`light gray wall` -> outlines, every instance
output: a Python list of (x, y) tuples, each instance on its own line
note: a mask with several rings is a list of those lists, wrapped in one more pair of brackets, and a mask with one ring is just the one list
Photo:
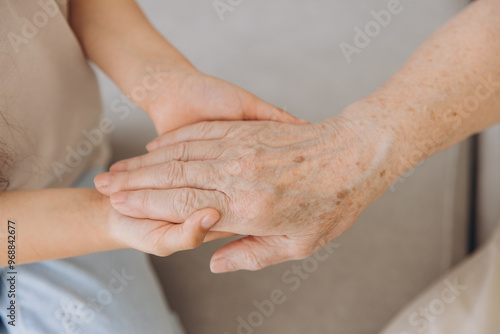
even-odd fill
[[(383, 28), (359, 54), (354, 54), (349, 65), (340, 48), (342, 42), (353, 44), (355, 26), (362, 28), (374, 18), (370, 12), (386, 9), (391, 0), (309, 1), (276, 0), (270, 1), (244, 0), (231, 12), (226, 12), (222, 22), (213, 6), (213, 0), (138, 0), (146, 13), (158, 29), (202, 71), (223, 78), (252, 92), (264, 99), (303, 118), (316, 122), (338, 114), (349, 104), (375, 90), (397, 70), (413, 52), (433, 31), (465, 5), (469, 0), (416, 1), (401, 0), (402, 14), (393, 15), (389, 25)], [(111, 104), (119, 95), (118, 90), (107, 80), (100, 75), (106, 113), (120, 125), (113, 135), (117, 157), (121, 157), (143, 151), (143, 144), (154, 137), (154, 130), (146, 115), (137, 112), (124, 120), (117, 119), (115, 114), (110, 111)]]

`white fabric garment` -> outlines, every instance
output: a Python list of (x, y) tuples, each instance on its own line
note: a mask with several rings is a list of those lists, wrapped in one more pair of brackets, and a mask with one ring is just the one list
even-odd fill
[(487, 243), (475, 253), (437, 281), (429, 288), (422, 293), (399, 314), (390, 323), (381, 333), (386, 334), (494, 334), (500, 333), (500, 226)]

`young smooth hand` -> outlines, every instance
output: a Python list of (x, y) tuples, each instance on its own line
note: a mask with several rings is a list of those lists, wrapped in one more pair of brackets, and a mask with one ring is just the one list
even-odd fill
[(147, 99), (143, 101), (133, 101), (146, 110), (152, 119), (157, 131), (160, 135), (182, 127), (204, 121), (225, 120), (267, 120), (286, 123), (305, 124), (309, 122), (301, 120), (274, 106), (260, 99), (256, 96), (235, 85), (218, 78), (203, 73), (191, 67), (186, 68), (179, 68), (164, 72), (159, 70), (149, 79), (151, 88), (148, 92)]
[(219, 213), (215, 210), (209, 208), (197, 211), (192, 215), (182, 224), (174, 223), (162, 220), (140, 219), (124, 216), (112, 208), (109, 204), (109, 198), (103, 196), (102, 203), (102, 208), (107, 214), (106, 235), (112, 245), (116, 248), (131, 248), (159, 256), (167, 256), (179, 251), (193, 249), (199, 246), (204, 242), (228, 236), (228, 233), (215, 232), (209, 230), (216, 224), (220, 217)]

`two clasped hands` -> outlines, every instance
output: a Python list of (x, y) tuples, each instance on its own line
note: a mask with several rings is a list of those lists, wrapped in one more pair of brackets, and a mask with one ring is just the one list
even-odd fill
[[(337, 116), (316, 124), (310, 124), (296, 118), (231, 84), (198, 71), (148, 23), (133, 1), (118, 4), (121, 13), (128, 12), (129, 20), (123, 13), (111, 27), (107, 16), (118, 12), (111, 1), (98, 12), (88, 7), (89, 1), (73, 2), (73, 26), (88, 54), (125, 93), (130, 92), (144, 81), (145, 68), (153, 68), (162, 73), (160, 83), (136, 103), (151, 116), (160, 136), (148, 146), (149, 154), (116, 163), (108, 172), (95, 178), (96, 188), (102, 193), (104, 211), (109, 212), (104, 234), (111, 235), (112, 246), (106, 241), (106, 249), (130, 247), (158, 255), (168, 255), (177, 251), (196, 247), (203, 242), (236, 234), (246, 236), (224, 246), (215, 253), (211, 261), (212, 272), (224, 272), (244, 269), (255, 270), (287, 260), (304, 258), (347, 230), (366, 207), (378, 197), (401, 175), (428, 157), (499, 121), (500, 90), (498, 56), (500, 49), (498, 39), (500, 5), (496, 0), (476, 1), (442, 27), (421, 46), (397, 73), (374, 93), (350, 105)], [(473, 112), (464, 113), (462, 105), (474, 96), (482, 96)], [(87, 26), (86, 22), (102, 22), (98, 29)], [(332, 109), (332, 116), (340, 113)]]
[(394, 151), (395, 135), (389, 127), (384, 129), (374, 120), (362, 120), (348, 110), (375, 112), (369, 104), (360, 103), (348, 109), (340, 116), (315, 124), (300, 120), (229, 83), (193, 70), (166, 75), (145, 107), (161, 135), (147, 146), (148, 154), (115, 163), (108, 173), (101, 174), (95, 180), (96, 188), (111, 199), (110, 234), (124, 247), (132, 247), (149, 253), (165, 256), (178, 251), (197, 247), (204, 242), (237, 234), (246, 236), (221, 247), (212, 258), (211, 270), (218, 273), (243, 269), (254, 270), (285, 261), (307, 257), (347, 229), (368, 204), (381, 194), (390, 183), (392, 174), (387, 170)]

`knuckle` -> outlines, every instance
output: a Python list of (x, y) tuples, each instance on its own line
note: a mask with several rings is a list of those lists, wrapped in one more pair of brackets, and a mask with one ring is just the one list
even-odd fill
[(196, 194), (192, 209), (195, 210), (202, 209), (200, 208), (205, 208), (213, 206), (213, 205), (210, 204), (214, 198), (211, 197), (204, 193), (199, 193), (201, 194)]
[(252, 252), (248, 252), (250, 253), (247, 253), (245, 261), (250, 269), (253, 270), (260, 270), (266, 267), (267, 267), (266, 262), (266, 261), (262, 259), (258, 256)]
[(151, 191), (149, 190), (145, 190), (137, 193), (135, 194), (140, 196), (140, 206), (146, 210), (151, 206)]
[(173, 182), (173, 180), (182, 180), (183, 178), (183, 164), (180, 163), (176, 161), (173, 161), (162, 165), (158, 170), (159, 173), (158, 178), (164, 186), (165, 185), (171, 185)]
[(208, 125), (211, 123), (207, 121), (202, 121), (204, 122), (199, 122), (197, 125), (199, 131), (202, 132), (208, 130)]
[(147, 166), (147, 160), (145, 156), (140, 156), (135, 159), (124, 162), (126, 163), (126, 167), (131, 168), (140, 168), (146, 166)]
[(111, 179), (113, 187), (116, 190), (126, 189), (130, 189), (132, 184), (131, 177), (131, 173), (129, 172), (124, 172), (120, 173), (112, 174), (112, 179)]
[(196, 192), (192, 189), (184, 189), (176, 192), (173, 201), (174, 205), (174, 209), (180, 214), (187, 217), (192, 213), (195, 208), (196, 198)]
[(242, 168), (240, 163), (237, 159), (233, 159), (226, 162), (224, 167), (225, 173), (226, 174), (230, 176), (236, 176), (241, 174), (242, 170)]
[(173, 147), (172, 158), (176, 160), (180, 160), (183, 161), (188, 159), (188, 145), (186, 142), (182, 142), (177, 144)]
[(130, 170), (128, 169), (133, 168), (135, 163), (136, 163), (135, 160), (139, 160), (143, 158), (137, 158), (135, 159), (131, 159), (133, 160), (127, 159), (129, 160), (123, 160), (119, 162), (119, 164), (123, 171), (124, 170)]
[(255, 175), (258, 171), (262, 169), (264, 165), (265, 159), (266, 148), (262, 145), (255, 145), (243, 149), (236, 153), (237, 157), (229, 161), (228, 166), (228, 172), (234, 175), (238, 174)]
[(270, 259), (263, 257), (259, 256), (251, 246), (249, 239), (245, 238), (241, 241), (247, 250), (241, 254), (241, 261), (245, 264), (246, 269), (251, 270), (259, 270), (264, 268), (271, 264)]
[(206, 135), (207, 134), (211, 131), (212, 124), (213, 123), (208, 121), (204, 121), (197, 124), (195, 129), (193, 129), (202, 135)]

